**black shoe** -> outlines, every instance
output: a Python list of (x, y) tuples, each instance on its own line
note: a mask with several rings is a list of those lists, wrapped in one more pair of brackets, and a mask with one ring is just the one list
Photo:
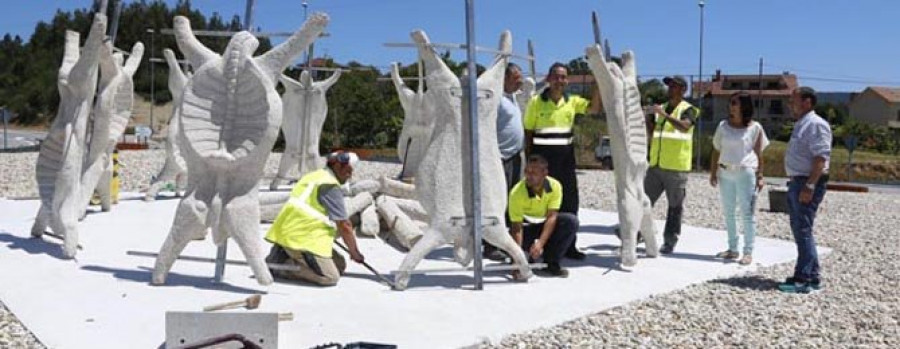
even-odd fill
[(557, 263), (548, 263), (548, 267), (534, 270), (534, 274), (543, 277), (552, 277), (567, 278), (569, 274), (567, 269), (563, 268)]
[(807, 282), (804, 282), (804, 281), (794, 277), (789, 277), (787, 278), (786, 278), (783, 284), (801, 283), (805, 283), (808, 284), (813, 291), (817, 291), (822, 289), (822, 285), (821, 280), (817, 278), (811, 280)]
[(494, 250), (490, 251), (485, 250), (482, 255), (484, 259), (485, 258), (494, 261), (499, 261), (501, 262), (506, 260), (507, 258), (506, 254), (502, 251), (498, 249), (492, 249)]
[(570, 259), (577, 260), (581, 261), (586, 259), (586, 256), (587, 255), (575, 248), (571, 248), (565, 253), (565, 257)]
[(672, 254), (674, 250), (674, 246), (668, 244), (664, 244), (660, 249), (659, 252), (663, 254)]

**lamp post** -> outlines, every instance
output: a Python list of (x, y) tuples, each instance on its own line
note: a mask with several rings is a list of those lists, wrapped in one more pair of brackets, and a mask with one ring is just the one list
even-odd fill
[(697, 140), (696, 169), (701, 171), (701, 161), (700, 161), (702, 150), (702, 141), (703, 137), (702, 133), (703, 117), (703, 99), (704, 99), (702, 83), (703, 83), (702, 75), (703, 69), (703, 44), (704, 12), (705, 0), (699, 0), (698, 4), (700, 12), (699, 43), (699, 55), (698, 90), (698, 98), (700, 106), (699, 107), (701, 111), (697, 120)]

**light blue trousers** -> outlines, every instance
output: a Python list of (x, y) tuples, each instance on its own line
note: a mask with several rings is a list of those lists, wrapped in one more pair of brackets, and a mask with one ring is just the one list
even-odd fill
[(728, 250), (734, 252), (738, 252), (737, 219), (741, 221), (743, 227), (744, 241), (743, 254), (752, 254), (755, 235), (755, 227), (754, 214), (757, 196), (755, 171), (749, 168), (744, 169), (719, 169), (718, 176), (721, 202), (728, 234)]

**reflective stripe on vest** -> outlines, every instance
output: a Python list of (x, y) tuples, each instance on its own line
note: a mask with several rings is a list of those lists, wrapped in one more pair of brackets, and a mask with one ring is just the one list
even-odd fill
[(573, 143), (573, 133), (571, 127), (548, 127), (546, 128), (538, 129), (534, 130), (532, 141), (534, 145), (569, 145)]
[(546, 217), (537, 217), (525, 215), (523, 215), (523, 220), (525, 224), (523, 225), (537, 224), (541, 224), (545, 223), (546, 219)]
[[(657, 166), (663, 169), (678, 171), (691, 171), (693, 135), (693, 124), (688, 130), (684, 132), (677, 130), (674, 125), (666, 120), (663, 116), (657, 115), (651, 144), (650, 155), (650, 166)], [(680, 120), (683, 113), (690, 109), (694, 109), (699, 116), (699, 110), (689, 103), (682, 100), (675, 108), (671, 114), (673, 118)], [(662, 106), (665, 110), (668, 106), (668, 102)]]
[(304, 250), (319, 256), (328, 258), (332, 257), (332, 247), (336, 232), (336, 224), (328, 219), (326, 208), (318, 202), (319, 190), (322, 185), (340, 185), (338, 181), (328, 169), (321, 169), (303, 176), (291, 192), (291, 197), (282, 209), (266, 236), (266, 240), (292, 250)]

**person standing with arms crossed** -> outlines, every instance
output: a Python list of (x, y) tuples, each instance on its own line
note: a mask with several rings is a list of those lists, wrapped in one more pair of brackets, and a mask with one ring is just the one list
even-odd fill
[[(559, 181), (562, 185), (563, 197), (559, 211), (571, 213), (578, 216), (579, 200), (573, 139), (574, 134), (573, 129), (575, 116), (589, 111), (593, 114), (599, 113), (602, 107), (598, 88), (594, 87), (591, 100), (567, 93), (568, 79), (568, 69), (564, 64), (556, 62), (550, 67), (546, 80), (547, 86), (542, 93), (533, 97), (529, 103), (524, 119), (526, 155), (537, 154), (543, 156), (549, 164), (549, 175)], [(565, 257), (582, 261), (586, 256), (576, 248), (575, 238), (565, 253)]]

